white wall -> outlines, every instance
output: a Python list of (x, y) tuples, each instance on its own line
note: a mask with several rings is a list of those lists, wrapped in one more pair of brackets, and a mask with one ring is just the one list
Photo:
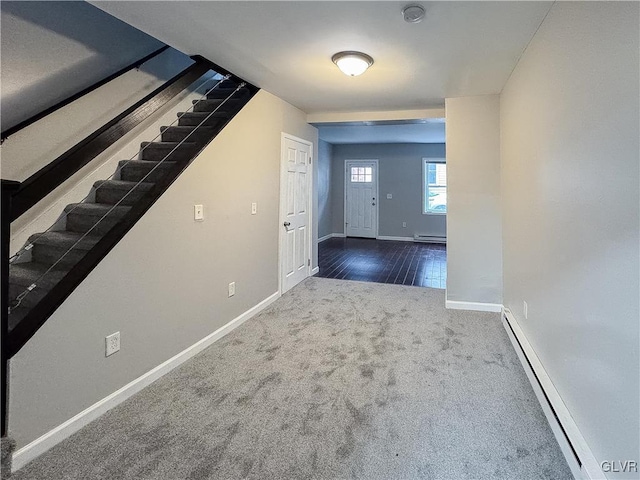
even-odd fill
[(49, 1), (19, 2), (0, 2), (2, 28), (1, 32), (2, 54), (1, 63), (2, 77), (1, 94), (3, 131), (89, 86), (161, 47), (161, 42), (85, 2)]
[(502, 250), (501, 227), (500, 187), (500, 100), (498, 95), (446, 98), (445, 105), (446, 116), (447, 202), (447, 301), (502, 304)]
[[(317, 130), (306, 123), (304, 113), (262, 90), (255, 96), (73, 293), (17, 355), (11, 361), (9, 428), (20, 448), (222, 326), (278, 290), (279, 187), (281, 135), (283, 131), (314, 142), (314, 160), (317, 156)], [(122, 350), (109, 358), (104, 358), (104, 336), (121, 331)], [(193, 222), (193, 204), (204, 204), (205, 222)], [(236, 295), (227, 298), (227, 286), (230, 281), (236, 281)], [(258, 215), (251, 215), (251, 202), (258, 202)]]
[[(503, 221), (505, 306), (510, 308), (598, 461), (640, 461), (639, 369), (639, 243), (640, 108), (639, 101), (639, 4), (630, 2), (557, 2), (524, 54), (501, 95)], [(638, 478), (638, 473), (609, 474), (609, 478)], [(523, 301), (528, 301), (528, 319), (523, 315)]]

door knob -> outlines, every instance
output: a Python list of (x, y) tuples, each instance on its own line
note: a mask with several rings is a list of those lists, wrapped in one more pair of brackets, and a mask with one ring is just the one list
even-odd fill
[(284, 227), (288, 227), (290, 226), (290, 222), (286, 221), (284, 223)]
[(375, 202), (372, 202), (372, 206), (375, 206), (376, 205)]

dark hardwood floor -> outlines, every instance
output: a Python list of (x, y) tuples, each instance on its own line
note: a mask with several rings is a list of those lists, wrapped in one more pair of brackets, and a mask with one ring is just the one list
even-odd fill
[(332, 238), (319, 243), (319, 277), (409, 285), (444, 289), (446, 285), (446, 245), (356, 238)]

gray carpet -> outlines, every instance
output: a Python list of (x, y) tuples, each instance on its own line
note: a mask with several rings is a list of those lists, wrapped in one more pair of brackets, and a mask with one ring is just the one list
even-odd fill
[(14, 479), (300, 479), (489, 479), (568, 479), (572, 477), (497, 314), (445, 311), (443, 290), (312, 278), (299, 285), (263, 312), (194, 358), (14, 474)]

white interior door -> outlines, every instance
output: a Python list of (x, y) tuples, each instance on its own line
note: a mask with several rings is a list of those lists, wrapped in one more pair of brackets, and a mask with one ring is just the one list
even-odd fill
[(283, 134), (282, 162), (281, 171), (281, 257), (281, 290), (283, 294), (304, 279), (309, 275), (310, 267), (311, 237), (310, 208), (311, 169), (310, 165), (312, 145)]
[(373, 160), (362, 161), (346, 160), (345, 185), (345, 232), (347, 236), (375, 238), (378, 232), (378, 162)]

